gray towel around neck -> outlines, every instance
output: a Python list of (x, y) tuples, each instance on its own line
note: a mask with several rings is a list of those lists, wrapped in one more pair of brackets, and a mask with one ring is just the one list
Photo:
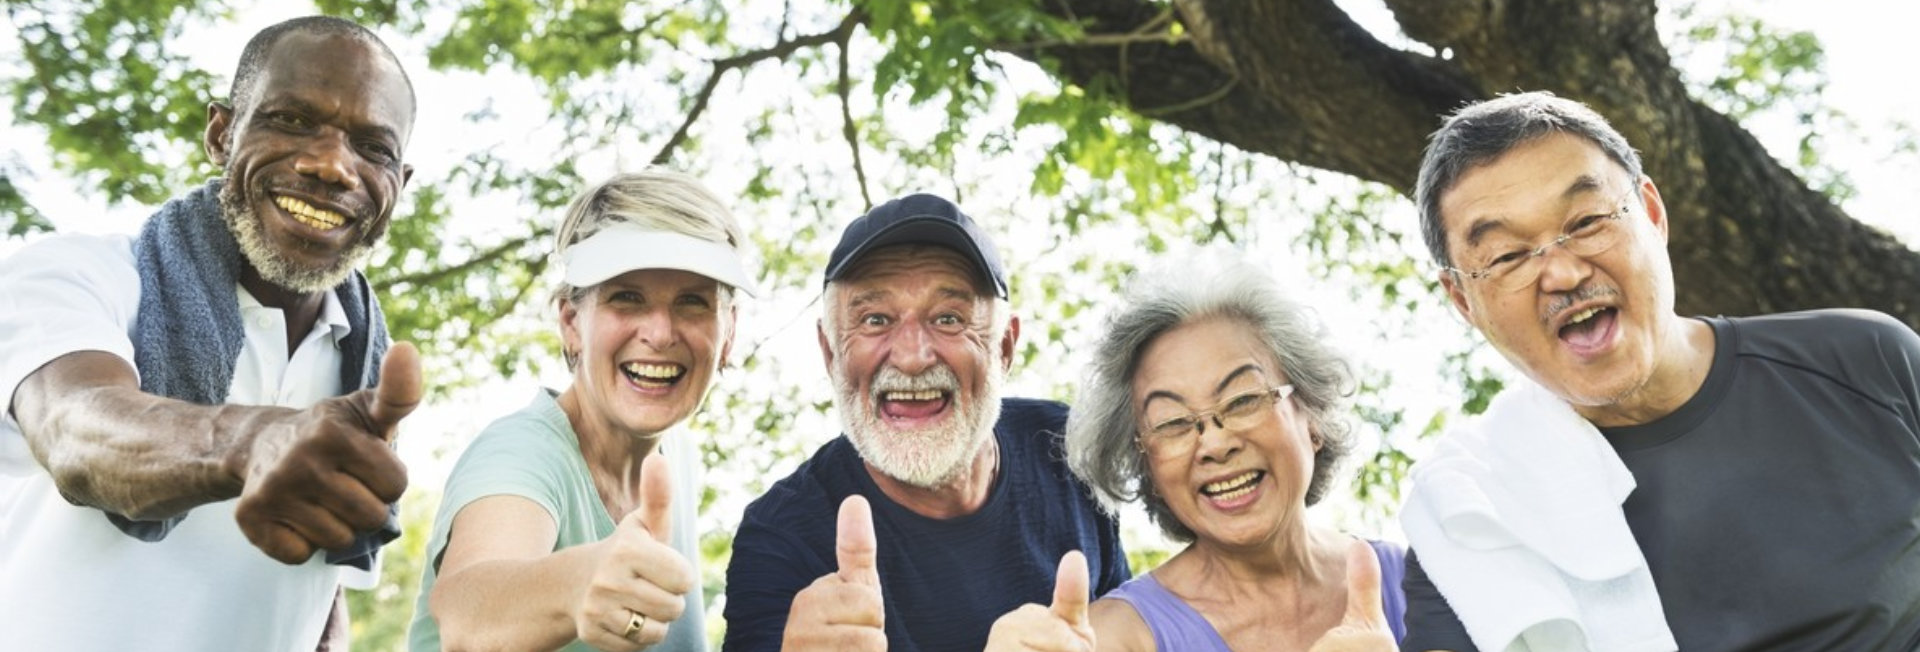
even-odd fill
[[(236, 289), (245, 260), (220, 210), (218, 195), (224, 181), (217, 178), (181, 197), (168, 201), (146, 223), (132, 246), (142, 287), (132, 335), (136, 365), (143, 392), (208, 405), (225, 403), (244, 338)], [(347, 392), (378, 385), (379, 364), (389, 344), (384, 316), (365, 276), (356, 271), (334, 290), (351, 327), (349, 335), (338, 343), (342, 353), (341, 385)], [(368, 568), (378, 547), (398, 536), (397, 507), (390, 504), (390, 518), (386, 530), (361, 534), (349, 549), (328, 552), (328, 562)], [(126, 534), (147, 541), (160, 541), (185, 515), (159, 521), (136, 521), (108, 512), (108, 518)]]

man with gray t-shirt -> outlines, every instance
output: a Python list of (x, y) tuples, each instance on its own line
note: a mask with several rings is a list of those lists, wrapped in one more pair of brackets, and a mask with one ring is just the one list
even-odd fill
[[(1606, 647), (1593, 641), (1627, 623), (1656, 633), (1649, 648), (1689, 650), (1913, 650), (1920, 642), (1920, 335), (1887, 315), (1861, 310), (1832, 310), (1743, 318), (1685, 318), (1675, 314), (1672, 270), (1665, 248), (1668, 217), (1655, 184), (1641, 173), (1638, 156), (1598, 114), (1577, 103), (1540, 92), (1482, 101), (1451, 116), (1431, 140), (1415, 191), (1426, 237), (1453, 305), (1510, 362), (1597, 431), (1601, 454), (1630, 475), (1613, 519), (1623, 521), (1652, 584), (1642, 600), (1610, 603), (1581, 587), (1580, 564), (1523, 550), (1537, 541), (1573, 549), (1593, 542), (1554, 542), (1555, 529), (1587, 527), (1595, 519), (1548, 519), (1509, 530), (1521, 544), (1490, 537), (1463, 542), (1456, 531), (1408, 521), (1406, 650), (1540, 649), (1547, 636), (1576, 632), (1562, 648)], [(1534, 591), (1502, 573), (1461, 574), (1458, 560), (1514, 553), (1517, 565), (1548, 569), (1544, 583), (1565, 582), (1538, 595), (1564, 596), (1576, 615), (1562, 622), (1489, 624), (1512, 612), (1541, 611), (1536, 604), (1501, 605), (1501, 599)], [(1417, 472), (1408, 510), (1459, 492)], [(1538, 492), (1556, 492), (1577, 480), (1534, 473)], [(1521, 437), (1558, 437), (1567, 433), (1544, 428)], [(1650, 608), (1651, 618), (1622, 617), (1634, 608)], [(1523, 466), (1531, 461), (1494, 455), (1489, 458)]]

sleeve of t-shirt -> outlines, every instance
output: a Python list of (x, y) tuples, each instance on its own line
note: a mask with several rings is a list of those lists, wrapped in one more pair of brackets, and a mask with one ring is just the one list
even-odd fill
[(1878, 346), (1875, 358), (1887, 367), (1893, 386), (1891, 397), (1914, 433), (1920, 433), (1920, 335), (1904, 323), (1890, 316), (1879, 313), (1870, 313), (1877, 325), (1875, 329)]
[(1463, 625), (1419, 564), (1416, 551), (1409, 549), (1405, 556), (1405, 573), (1402, 586), (1406, 599), (1405, 634), (1399, 649), (1408, 652), (1423, 652), (1431, 650), (1442, 650), (1456, 652), (1477, 652)]
[(558, 446), (542, 446), (542, 438), (518, 430), (534, 426), (519, 415), (513, 415), (491, 425), (469, 445), (449, 475), (439, 511), (435, 521), (427, 558), (437, 568), (449, 538), (452, 522), (464, 507), (482, 498), (498, 495), (511, 495), (525, 498), (539, 505), (558, 523), (562, 509), (559, 503), (564, 490), (556, 465), (569, 463)]
[(97, 350), (115, 355), (132, 364), (133, 346), (128, 334), (138, 307), (140, 284), (128, 236), (62, 235), (36, 242), (0, 261), (0, 398), (5, 408), (0, 413), (12, 419), (14, 395), (21, 383), (30, 375), (59, 356), (78, 351)]
[[(734, 539), (732, 553), (727, 572), (725, 619), (726, 629), (722, 652), (776, 652), (780, 650), (790, 607), (797, 593), (831, 570), (831, 566), (823, 561), (786, 527), (770, 521), (764, 512), (777, 510), (756, 510), (750, 507)], [(834, 522), (834, 514), (821, 514), (829, 522)]]

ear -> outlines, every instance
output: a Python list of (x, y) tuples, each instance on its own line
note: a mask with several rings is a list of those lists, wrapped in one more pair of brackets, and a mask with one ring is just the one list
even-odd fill
[(229, 141), (235, 115), (232, 108), (218, 102), (210, 102), (207, 107), (208, 115), (207, 125), (203, 137), (203, 146), (211, 161), (217, 166), (224, 167), (227, 163), (231, 145)]
[(1439, 273), (1440, 281), (1452, 305), (1458, 314), (1470, 325), (1474, 323), (1472, 308), (1460, 284), (1459, 275), (1455, 272), (1448, 270), (1441, 270)]
[(818, 342), (824, 363), (827, 369), (831, 370), (834, 363), (834, 353), (833, 348), (824, 330), (824, 326), (822, 321), (816, 321), (816, 332)]
[(737, 330), (737, 306), (730, 306), (725, 324), (725, 333), (717, 365), (723, 369), (731, 359), (731, 351)]
[(560, 298), (558, 303), (563, 341), (563, 352), (579, 352), (582, 337), (576, 322), (580, 315), (579, 306), (569, 298)]
[(1662, 242), (1667, 242), (1669, 230), (1669, 224), (1662, 199), (1659, 191), (1654, 183), (1649, 177), (1642, 175), (1639, 180), (1638, 190), (1644, 207), (1646, 216), (1655, 226), (1656, 230), (1660, 233)]
[(1020, 321), (1017, 315), (1009, 315), (1008, 323), (1000, 345), (1001, 360), (1003, 367), (1003, 372), (1010, 371), (1014, 352), (1019, 339)]

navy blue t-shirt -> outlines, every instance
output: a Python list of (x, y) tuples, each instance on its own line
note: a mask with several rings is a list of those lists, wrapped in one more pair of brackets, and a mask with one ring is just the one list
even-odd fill
[(820, 577), (837, 570), (835, 544), (838, 508), (846, 497), (858, 493), (872, 504), (889, 651), (982, 650), (994, 620), (1025, 603), (1049, 604), (1060, 556), (1075, 548), (1087, 555), (1092, 598), (1116, 587), (1131, 577), (1114, 521), (1105, 515), (1067, 468), (1057, 442), (1068, 412), (1059, 402), (1007, 398), (994, 432), (1000, 448), (1000, 471), (984, 505), (974, 514), (945, 520), (923, 517), (889, 500), (873, 481), (847, 438), (836, 438), (747, 507), (735, 539), (727, 575), (725, 651), (778, 651), (793, 596)]

